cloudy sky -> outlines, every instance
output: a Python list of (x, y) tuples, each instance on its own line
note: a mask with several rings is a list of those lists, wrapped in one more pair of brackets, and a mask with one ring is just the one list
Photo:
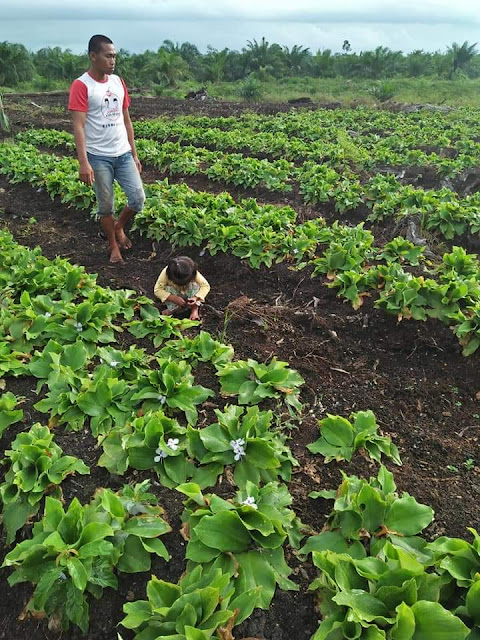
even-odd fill
[(87, 0), (0, 0), (0, 41), (20, 42), (33, 50), (46, 46), (60, 46), (78, 52), (84, 51), (89, 37), (95, 33), (103, 33), (113, 39), (116, 45), (132, 52), (158, 48), (164, 39), (195, 44), (204, 52), (209, 44), (218, 49), (226, 47), (239, 50), (250, 40), (265, 36), (267, 40), (291, 47), (296, 44), (310, 47), (312, 51), (328, 48), (339, 51), (345, 38), (349, 40), (354, 51), (372, 49), (381, 44), (395, 50), (409, 51), (419, 48), (431, 51), (444, 49), (454, 41), (475, 43), (480, 39), (480, 0), (341, 0), (210, 0), (116, 0), (109, 2)]

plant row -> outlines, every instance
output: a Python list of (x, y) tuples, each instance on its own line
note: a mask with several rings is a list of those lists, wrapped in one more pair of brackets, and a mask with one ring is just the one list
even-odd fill
[(179, 117), (173, 121), (162, 118), (135, 123), (136, 135), (162, 142), (173, 140), (220, 150), (241, 151), (249, 154), (294, 160), (310, 160), (337, 168), (350, 164), (359, 169), (372, 169), (380, 165), (395, 166), (436, 166), (439, 175), (453, 177), (465, 168), (477, 166), (480, 156), (480, 144), (471, 140), (476, 127), (462, 121), (462, 116), (457, 114), (432, 118), (430, 114), (397, 114), (358, 109), (354, 111), (342, 110), (340, 119), (337, 112), (321, 110), (310, 112), (282, 114), (272, 117), (249, 114), (240, 119), (217, 118)]
[[(479, 211), (480, 197), (478, 192), (463, 198), (447, 187), (436, 190), (426, 190), (403, 184), (392, 174), (380, 174), (362, 182), (359, 177), (342, 159), (342, 147), (338, 143), (332, 146), (329, 157), (338, 157), (337, 170), (328, 162), (306, 161), (299, 170), (284, 160), (273, 162), (244, 157), (237, 154), (223, 154), (193, 147), (183, 147), (178, 143), (166, 143), (162, 145), (146, 140), (138, 140), (137, 145), (140, 158), (147, 163), (171, 174), (193, 175), (202, 173), (210, 179), (245, 187), (261, 186), (272, 191), (290, 191), (294, 180), (298, 181), (299, 191), (306, 203), (317, 204), (333, 202), (338, 213), (354, 211), (362, 204), (372, 210), (367, 219), (374, 222), (390, 217), (400, 220), (414, 215), (419, 217), (421, 228), (437, 232), (448, 240), (466, 234), (477, 234), (480, 228), (480, 216)], [(66, 136), (72, 137), (68, 144), (73, 144), (73, 137), (64, 132), (52, 130), (32, 130), (19, 134), (20, 139), (30, 143), (64, 147)], [(62, 159), (52, 165), (56, 172), (68, 171), (69, 161)], [(73, 190), (73, 201), (82, 201), (86, 194), (85, 185), (79, 185), (83, 188)], [(15, 173), (22, 177), (21, 161), (14, 159), (14, 165), (20, 164), (19, 171), (13, 166)], [(24, 155), (33, 155), (28, 146), (22, 146)], [(11, 149), (1, 155), (15, 156), (15, 150)], [(55, 189), (55, 177), (49, 180), (50, 189)], [(8, 156), (4, 170), (8, 172)]]

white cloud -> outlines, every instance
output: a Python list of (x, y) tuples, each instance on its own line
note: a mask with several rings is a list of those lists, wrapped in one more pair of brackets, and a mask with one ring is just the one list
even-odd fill
[(110, 4), (89, 0), (77, 3), (60, 0), (0, 0), (0, 41), (22, 42), (32, 49), (57, 45), (83, 52), (92, 33), (104, 33), (110, 36), (118, 46), (135, 52), (158, 48), (165, 38), (180, 42), (191, 41), (203, 51), (209, 43), (217, 48), (242, 49), (248, 39), (266, 37), (269, 41), (287, 45), (301, 44), (311, 49), (328, 48), (338, 51), (345, 37), (350, 40), (353, 50), (365, 50), (381, 45), (406, 51), (418, 48), (430, 50), (443, 49), (454, 40), (475, 42), (480, 21), (480, 3), (476, 0), (465, 0), (455, 3), (448, 0), (341, 0), (334, 2), (322, 0), (209, 0), (120, 0)]

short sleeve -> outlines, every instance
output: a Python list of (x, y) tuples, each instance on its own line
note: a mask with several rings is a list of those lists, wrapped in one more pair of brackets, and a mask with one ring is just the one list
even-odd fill
[(86, 112), (88, 111), (88, 93), (86, 85), (82, 81), (77, 79), (72, 83), (69, 96), (68, 109), (73, 111)]
[(122, 77), (120, 79), (124, 89), (124, 91), (123, 110), (128, 109), (130, 105), (131, 102), (127, 87)]

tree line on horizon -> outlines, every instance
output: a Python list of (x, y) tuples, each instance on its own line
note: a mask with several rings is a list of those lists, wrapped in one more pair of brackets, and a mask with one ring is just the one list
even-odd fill
[[(329, 49), (319, 50), (314, 54), (307, 46), (295, 45), (289, 48), (263, 39), (249, 41), (240, 52), (226, 48), (219, 50), (210, 47), (202, 54), (194, 44), (187, 42), (180, 44), (165, 39), (157, 51), (147, 50), (141, 53), (131, 53), (124, 49), (118, 50), (117, 71), (130, 86), (174, 88), (182, 80), (190, 79), (200, 83), (233, 82), (253, 77), (260, 82), (291, 77), (336, 78), (381, 80), (397, 77), (434, 77), (447, 79), (480, 77), (480, 55), (477, 50), (477, 43), (452, 43), (445, 52), (429, 52), (419, 49), (406, 54), (381, 46), (372, 51), (352, 52), (349, 40), (344, 40), (341, 53)], [(12, 87), (31, 82), (41, 90), (46, 90), (57, 82), (69, 82), (88, 68), (88, 54), (74, 54), (71, 50), (58, 47), (46, 47), (32, 53), (23, 44), (0, 42), (0, 86)]]

